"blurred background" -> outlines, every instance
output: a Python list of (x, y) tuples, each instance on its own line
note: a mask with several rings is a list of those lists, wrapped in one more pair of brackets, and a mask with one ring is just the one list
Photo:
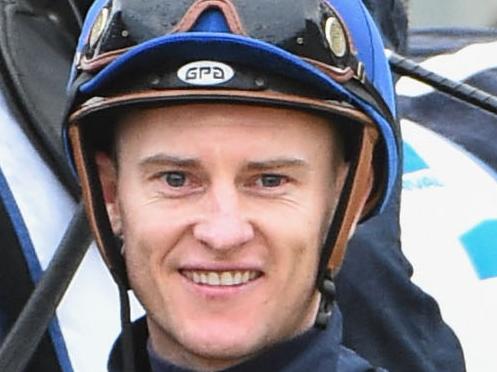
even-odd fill
[(466, 0), (409, 0), (409, 9), (410, 27), (417, 27), (444, 26), (459, 27), (497, 27), (497, 0), (474, 0), (470, 1)]

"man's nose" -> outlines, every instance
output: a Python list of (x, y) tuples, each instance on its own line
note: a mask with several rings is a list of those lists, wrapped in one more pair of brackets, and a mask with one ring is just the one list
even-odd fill
[(236, 191), (230, 190), (231, 191), (224, 190), (216, 193), (212, 192), (209, 196), (208, 206), (208, 212), (204, 214), (202, 219), (194, 226), (193, 231), (194, 237), (212, 249), (223, 250), (228, 250), (240, 247), (254, 238), (254, 229), (250, 221), (246, 219), (240, 205)]

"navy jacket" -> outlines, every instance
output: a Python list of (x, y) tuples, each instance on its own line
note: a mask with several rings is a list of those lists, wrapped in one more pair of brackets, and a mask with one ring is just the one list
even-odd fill
[[(351, 350), (342, 345), (342, 316), (336, 305), (326, 330), (321, 330), (314, 327), (293, 339), (274, 346), (254, 358), (233, 367), (223, 370), (223, 372), (274, 372), (278, 371), (285, 372), (299, 372), (303, 371), (324, 372), (362, 372), (387, 371), (380, 368), (374, 368), (364, 359)], [(142, 372), (192, 372), (189, 370), (175, 366), (157, 356), (147, 345), (148, 336), (146, 328), (145, 318), (141, 318), (133, 326), (136, 370)], [(121, 347), (121, 338), (119, 338), (114, 347), (109, 362), (109, 372), (122, 372)]]

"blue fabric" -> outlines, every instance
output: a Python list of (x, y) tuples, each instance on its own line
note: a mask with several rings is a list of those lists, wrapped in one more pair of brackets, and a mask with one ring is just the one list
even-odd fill
[(193, 32), (229, 32), (229, 27), (223, 15), (219, 11), (215, 10), (206, 10), (200, 17), (197, 22), (192, 29)]
[[(19, 240), (33, 283), (37, 283), (40, 279), (43, 273), (41, 266), (37, 257), (27, 228), (4, 175), (0, 168), (0, 196), (6, 209)], [(61, 367), (64, 372), (71, 372), (73, 371), (69, 357), (58, 321), (56, 317), (49, 324), (48, 331), (52, 340)]]
[(116, 59), (99, 72), (90, 80), (82, 85), (80, 89), (83, 94), (90, 94), (99, 90), (115, 78), (129, 71), (139, 71), (171, 60), (194, 60), (202, 58), (210, 58), (227, 62), (242, 62), (270, 72), (276, 72), (323, 89), (329, 90), (342, 96), (349, 102), (354, 102), (352, 97), (343, 87), (332, 80), (316, 68), (291, 53), (265, 42), (240, 35), (231, 34), (222, 32), (187, 32), (167, 35), (151, 39), (138, 45)]
[[(243, 363), (223, 370), (223, 372), (272, 372), (276, 371), (283, 372), (300, 372), (304, 371), (323, 372), (351, 372), (384, 371), (380, 369), (375, 369), (365, 360), (352, 351), (341, 345), (342, 331), (342, 317), (337, 305), (333, 309), (333, 314), (325, 331), (314, 328), (295, 338), (268, 348), (267, 350)], [(143, 319), (134, 324), (134, 334), (140, 334), (140, 337), (135, 337), (135, 348), (142, 351), (146, 349), (146, 353), (137, 352), (136, 355), (140, 355), (137, 361), (137, 369), (141, 372), (191, 372), (191, 370), (179, 367), (161, 358), (151, 347), (147, 339), (146, 324)], [(123, 371), (120, 362), (120, 348), (114, 348), (111, 355), (111, 361), (108, 371), (115, 372)]]

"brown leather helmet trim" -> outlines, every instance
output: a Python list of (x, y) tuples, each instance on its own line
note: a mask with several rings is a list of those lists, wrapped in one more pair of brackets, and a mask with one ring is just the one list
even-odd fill
[(78, 68), (86, 72), (95, 72), (101, 69), (112, 62), (121, 55), (128, 51), (133, 47), (124, 48), (103, 53), (92, 59), (88, 59), (84, 56), (82, 57), (80, 62)]
[(209, 8), (216, 8), (224, 14), (230, 31), (235, 34), (246, 35), (244, 28), (235, 6), (233, 4), (230, 0), (197, 0), (187, 11), (185, 15), (174, 29), (173, 32), (188, 32), (195, 24), (195, 23), (205, 10)]
[(75, 123), (69, 127), (69, 137), (71, 142), (73, 159), (80, 179), (83, 199), (90, 226), (100, 252), (107, 266), (112, 270), (113, 264), (106, 253), (104, 241), (99, 228), (92, 196), (92, 187), (85, 160), (85, 155), (83, 151), (81, 138), (80, 127)]
[(83, 103), (69, 118), (70, 123), (79, 119), (91, 113), (115, 107), (124, 106), (139, 103), (152, 103), (155, 101), (160, 102), (162, 98), (166, 101), (194, 100), (203, 101), (225, 100), (234, 102), (238, 99), (241, 101), (257, 103), (298, 107), (305, 109), (316, 110), (337, 114), (365, 124), (372, 124), (371, 119), (360, 111), (345, 103), (330, 100), (328, 101), (298, 96), (272, 91), (246, 91), (231, 89), (176, 89), (172, 90), (151, 90), (141, 91), (110, 97), (94, 97)]
[(352, 229), (366, 211), (365, 205), (370, 198), (375, 198), (375, 196), (370, 194), (374, 176), (373, 171), (373, 153), (375, 145), (378, 139), (378, 133), (376, 128), (371, 125), (365, 125), (356, 168), (349, 194), (348, 203), (342, 217), (342, 222), (339, 228), (335, 243), (331, 251), (332, 252), (328, 262), (328, 267), (334, 275), (340, 268), (345, 255), (347, 245)]
[(355, 76), (356, 72), (350, 67), (343, 69), (334, 68), (333, 66), (325, 64), (325, 63), (314, 60), (309, 58), (302, 57), (300, 58), (314, 66), (330, 77), (337, 82), (344, 83), (350, 80)]

